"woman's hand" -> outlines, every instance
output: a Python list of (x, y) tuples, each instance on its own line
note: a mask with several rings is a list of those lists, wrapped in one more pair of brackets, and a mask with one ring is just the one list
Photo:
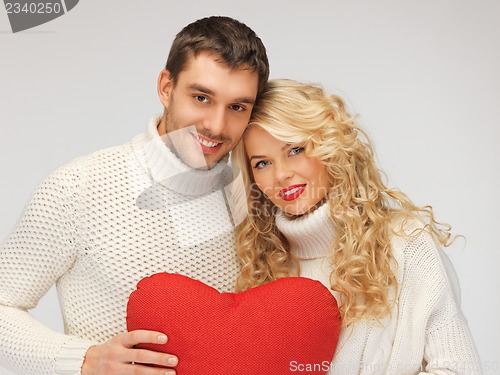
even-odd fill
[(178, 358), (174, 355), (143, 349), (138, 349), (134, 348), (135, 345), (143, 343), (164, 344), (167, 342), (167, 336), (161, 332), (142, 330), (135, 331), (119, 334), (106, 342), (102, 344), (94, 346), (88, 349), (82, 367), (82, 375), (119, 374), (166, 375), (174, 375), (176, 372), (172, 368), (176, 366), (178, 362)]

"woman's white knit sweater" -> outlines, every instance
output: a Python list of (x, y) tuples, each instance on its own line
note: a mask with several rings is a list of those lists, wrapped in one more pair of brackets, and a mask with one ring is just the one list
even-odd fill
[[(165, 146), (156, 129), (160, 117), (155, 117), (149, 122), (146, 132), (136, 137), (129, 143), (79, 158), (54, 172), (38, 187), (16, 227), (0, 248), (0, 363), (22, 374), (79, 374), (86, 350), (92, 345), (107, 340), (126, 329), (126, 307), (129, 295), (141, 278), (159, 272), (180, 273), (200, 280), (222, 291), (232, 291), (239, 268), (235, 250), (232, 218), (227, 209), (223, 187), (224, 163), (208, 171), (194, 171), (185, 165)], [(27, 311), (33, 308), (54, 282), (56, 282), (66, 334), (54, 332), (31, 317)]]
[[(397, 296), (391, 296), (396, 302), (391, 315), (385, 318), (379, 323), (373, 320), (364, 320), (342, 330), (334, 358), (329, 367), (331, 374), (379, 374), (383, 375), (428, 374), (481, 374), (481, 367), (477, 351), (472, 337), (459, 305), (459, 290), (456, 275), (451, 264), (444, 253), (435, 244), (430, 235), (424, 232), (413, 239), (394, 236), (391, 241), (392, 253), (397, 263), (396, 274), (399, 287)], [(293, 220), (278, 212), (275, 223), (291, 244), (291, 250), (299, 259), (301, 270), (301, 276), (318, 280), (330, 289), (329, 276), (333, 266), (328, 258), (330, 246), (337, 233), (329, 216), (328, 204), (324, 204), (312, 213)], [(404, 229), (410, 233), (417, 227), (415, 222), (414, 227), (408, 226)], [(337, 293), (332, 291), (333, 295), (338, 299)]]

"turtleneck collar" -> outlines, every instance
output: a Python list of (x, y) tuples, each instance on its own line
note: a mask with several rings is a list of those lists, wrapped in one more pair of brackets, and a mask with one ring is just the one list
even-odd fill
[[(231, 174), (226, 162), (217, 163), (211, 170), (200, 170), (194, 169), (183, 163), (164, 142), (158, 132), (157, 127), (162, 117), (161, 115), (155, 115), (148, 123), (146, 132), (134, 142), (134, 151), (138, 152), (135, 147), (139, 146), (144, 155), (141, 155), (150, 176), (153, 181), (171, 190), (184, 195), (203, 195), (225, 186), (227, 179)], [(142, 145), (137, 145), (137, 142), (142, 143)]]
[(331, 244), (335, 238), (336, 232), (329, 213), (329, 204), (325, 203), (307, 215), (292, 219), (286, 216), (282, 211), (278, 211), (275, 219), (277, 227), (289, 241), (290, 247), (290, 251), (299, 259), (311, 259), (322, 258), (329, 255), (331, 250)]

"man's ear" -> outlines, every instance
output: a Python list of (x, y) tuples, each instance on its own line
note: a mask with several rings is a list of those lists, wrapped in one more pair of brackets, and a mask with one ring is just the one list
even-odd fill
[(159, 74), (158, 78), (157, 87), (159, 98), (165, 109), (167, 109), (170, 101), (171, 94), (174, 84), (173, 80), (170, 73), (168, 69), (163, 69)]

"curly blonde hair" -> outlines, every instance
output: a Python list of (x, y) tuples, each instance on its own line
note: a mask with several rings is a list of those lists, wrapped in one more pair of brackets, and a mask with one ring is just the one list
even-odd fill
[[(417, 207), (402, 191), (388, 188), (382, 180), (382, 174), (375, 162), (373, 149), (365, 132), (355, 124), (355, 117), (348, 113), (344, 102), (340, 97), (326, 94), (319, 86), (284, 79), (270, 80), (253, 113), (248, 127), (259, 126), (284, 143), (303, 143), (307, 157), (317, 158), (326, 166), (331, 184), (327, 197), (330, 216), (336, 228), (337, 236), (331, 248), (332, 271), (330, 277), (331, 289), (338, 292), (343, 325), (347, 326), (361, 319), (370, 318), (380, 319), (390, 313), (393, 301), (389, 300), (389, 289), (398, 287), (390, 248), (390, 236), (394, 234), (414, 236), (418, 233), (404, 233), (403, 227), (406, 220), (415, 218), (425, 223), (421, 230), (429, 232), (444, 246), (450, 245), (450, 226), (435, 221), (432, 206)], [(237, 228), (237, 249), (242, 268), (237, 280), (237, 290), (241, 291), (282, 277), (300, 275), (299, 263), (289, 251), (289, 244), (275, 225), (275, 206), (256, 186), (242, 140), (232, 152), (232, 162), (241, 169), (247, 195), (248, 215)], [(397, 217), (402, 224), (397, 231), (393, 222)]]

